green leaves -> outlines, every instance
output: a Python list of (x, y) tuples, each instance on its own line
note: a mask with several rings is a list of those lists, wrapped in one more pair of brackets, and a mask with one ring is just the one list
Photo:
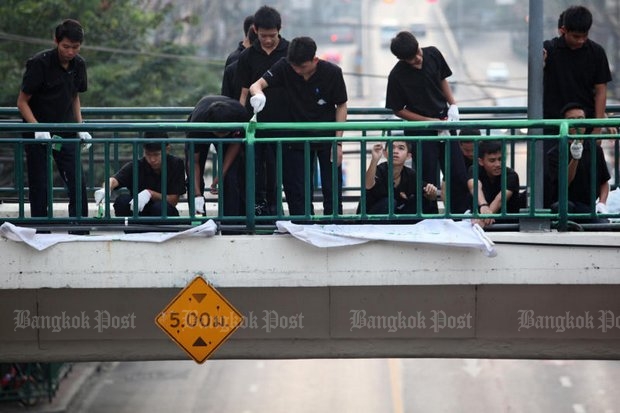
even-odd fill
[(80, 21), (85, 31), (85, 40), (80, 54), (86, 59), (89, 79), (88, 91), (81, 95), (82, 106), (192, 106), (203, 94), (219, 92), (223, 61), (212, 64), (197, 57), (195, 48), (190, 46), (179, 46), (174, 40), (183, 33), (181, 27), (196, 26), (197, 19), (191, 18), (171, 23), (168, 14), (170, 5), (156, 12), (142, 0), (3, 0), (0, 4), (0, 85), (0, 106), (15, 106), (26, 60), (38, 51), (54, 47), (53, 32), (56, 25), (65, 18), (73, 18)]

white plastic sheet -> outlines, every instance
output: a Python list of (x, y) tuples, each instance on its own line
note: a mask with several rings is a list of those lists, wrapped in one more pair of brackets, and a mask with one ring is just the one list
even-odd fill
[(486, 256), (493, 257), (497, 255), (493, 241), (488, 238), (480, 226), (467, 220), (456, 222), (449, 219), (428, 219), (415, 224), (391, 225), (376, 225), (372, 224), (356, 225), (300, 225), (287, 221), (276, 221), (279, 232), (288, 232), (294, 237), (317, 247), (325, 248), (354, 245), (376, 240), (427, 244), (437, 244), (445, 246), (473, 248), (481, 250)]
[(79, 235), (59, 234), (36, 234), (36, 230), (32, 228), (19, 227), (7, 222), (3, 223), (0, 227), (0, 235), (10, 240), (23, 242), (40, 251), (62, 242), (71, 242), (75, 241), (86, 242), (115, 241), (149, 242), (154, 243), (161, 243), (169, 240), (173, 238), (194, 237), (211, 237), (215, 235), (218, 227), (212, 219), (203, 224), (181, 232), (153, 232), (130, 234)]

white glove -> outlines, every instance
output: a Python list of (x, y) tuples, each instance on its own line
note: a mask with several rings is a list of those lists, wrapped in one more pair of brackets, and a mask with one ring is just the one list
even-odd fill
[(78, 132), (78, 136), (82, 141), (83, 148), (84, 150), (88, 150), (91, 146), (92, 145), (90, 141), (92, 138), (91, 134), (87, 132)]
[(51, 140), (51, 136), (49, 132), (35, 132), (35, 139), (40, 140)]
[(438, 136), (450, 136), (450, 131), (448, 130), (440, 130), (438, 134)]
[[(151, 194), (149, 190), (145, 189), (138, 194), (138, 208), (139, 212), (142, 212), (147, 203), (149, 202), (151, 198)], [(132, 199), (129, 204), (130, 204), (130, 208), (133, 212), (133, 199)]]
[(250, 103), (254, 110), (254, 113), (258, 113), (258, 112), (262, 111), (266, 103), (266, 97), (263, 93), (258, 93), (250, 98)]
[(571, 156), (576, 160), (577, 160), (581, 159), (583, 151), (583, 147), (582, 143), (576, 140), (574, 140), (570, 147)]
[(459, 116), (459, 112), (458, 108), (456, 104), (453, 104), (449, 106), (449, 107), (447, 115), (448, 115), (448, 121), (459, 121), (460, 117)]
[(596, 213), (599, 214), (605, 214), (609, 213), (608, 208), (605, 203), (599, 202), (597, 202), (595, 209)]
[(96, 205), (98, 205), (102, 203), (104, 201), (105, 197), (105, 190), (104, 188), (100, 188), (94, 192), (94, 197)]
[(205, 198), (202, 196), (196, 196), (194, 201), (195, 205), (195, 212), (198, 214), (205, 214)]

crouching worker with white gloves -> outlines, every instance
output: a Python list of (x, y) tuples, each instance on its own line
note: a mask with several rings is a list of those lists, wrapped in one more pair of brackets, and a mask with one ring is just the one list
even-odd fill
[[(145, 142), (143, 146), (144, 156), (137, 161), (138, 176), (137, 191), (137, 207), (140, 216), (162, 216), (165, 207), (167, 216), (180, 216), (176, 206), (181, 195), (185, 193), (185, 172), (183, 159), (167, 153), (170, 145), (166, 145), (167, 187), (166, 202), (164, 203), (162, 197), (162, 144), (158, 142)], [(117, 197), (113, 205), (116, 216), (132, 216), (135, 207), (133, 193), (133, 174), (134, 166), (133, 162), (128, 162), (113, 176), (109, 178), (109, 185), (110, 191), (124, 187), (129, 190), (130, 194), (122, 194)], [(145, 132), (144, 139), (169, 138), (166, 132)], [(102, 188), (94, 192), (95, 202), (99, 204), (105, 201), (105, 183)]]

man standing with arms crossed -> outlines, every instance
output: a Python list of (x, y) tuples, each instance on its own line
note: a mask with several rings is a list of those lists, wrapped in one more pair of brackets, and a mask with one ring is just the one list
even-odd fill
[[(84, 34), (82, 26), (76, 20), (66, 19), (55, 28), (55, 38), (56, 48), (40, 52), (28, 60), (17, 102), (17, 106), (24, 121), (30, 123), (82, 123), (79, 93), (87, 91), (87, 78), (85, 61), (78, 55), (82, 43)], [(35, 138), (37, 143), (27, 144), (25, 148), (26, 152), (29, 188), (29, 197), (32, 217), (44, 217), (48, 215), (48, 176), (50, 170), (46, 144), (54, 134), (64, 138), (75, 138), (77, 133), (66, 131), (48, 131), (23, 134), (25, 138)], [(69, 198), (69, 216), (88, 216), (87, 196), (84, 179), (81, 180), (81, 188), (77, 186), (76, 163), (77, 143), (64, 141), (53, 150), (53, 156), (60, 175), (67, 187)], [(83, 140), (91, 140), (89, 132), (78, 132), (77, 136)], [(77, 190), (81, 193), (80, 206), (77, 205)], [(77, 168), (82, 175), (81, 165)]]

